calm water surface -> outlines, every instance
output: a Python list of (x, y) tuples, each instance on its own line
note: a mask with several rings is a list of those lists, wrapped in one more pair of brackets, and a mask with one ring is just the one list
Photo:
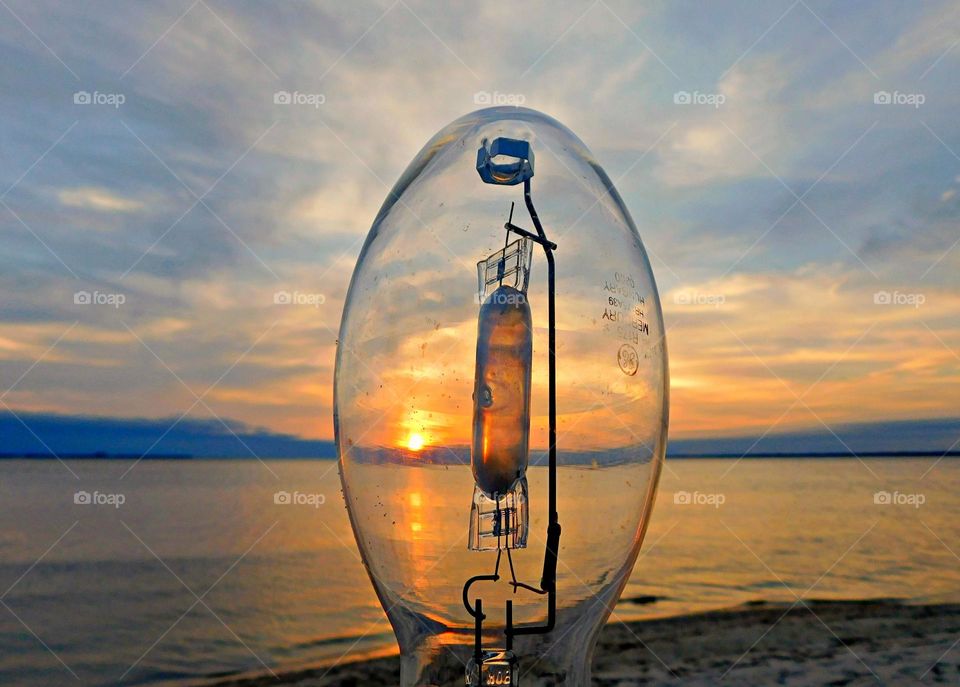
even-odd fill
[[(284, 669), (394, 649), (392, 634), (358, 558), (342, 500), (336, 463), (329, 461), (157, 461), (142, 461), (124, 477), (130, 461), (69, 461), (79, 480), (57, 461), (2, 461), (0, 470), (0, 684), (183, 684), (218, 675)], [(960, 460), (904, 459), (682, 460), (668, 461), (644, 549), (615, 616), (627, 620), (687, 613), (759, 600), (834, 599), (892, 597), (927, 602), (960, 600), (960, 545)], [(277, 491), (300, 492), (308, 503), (275, 504)], [(75, 504), (77, 491), (87, 492), (101, 504)]]

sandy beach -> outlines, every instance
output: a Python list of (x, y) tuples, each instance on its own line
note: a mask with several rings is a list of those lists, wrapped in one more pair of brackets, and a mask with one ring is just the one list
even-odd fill
[[(960, 605), (906, 605), (893, 601), (812, 601), (794, 606), (758, 602), (739, 608), (696, 615), (624, 624), (613, 622), (604, 629), (594, 656), (593, 683), (604, 687), (626, 687), (636, 685), (714, 685), (722, 682), (733, 685), (836, 685), (959, 684), (960, 676)], [(283, 684), (299, 687), (342, 687), (398, 684), (399, 666), (396, 656), (374, 660), (279, 674), (279, 681), (270, 676), (218, 681), (218, 687), (255, 687)], [(530, 674), (522, 684), (540, 687), (549, 684)]]

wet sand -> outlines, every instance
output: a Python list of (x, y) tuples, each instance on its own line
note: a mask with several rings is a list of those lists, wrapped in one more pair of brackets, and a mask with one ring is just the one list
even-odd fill
[[(960, 684), (960, 605), (904, 605), (894, 601), (811, 601), (794, 606), (757, 603), (734, 609), (689, 616), (628, 623), (612, 623), (605, 627), (594, 655), (592, 684), (607, 687), (627, 687), (638, 685), (783, 685), (793, 686), (838, 685)], [(217, 681), (219, 687), (259, 687), (267, 685), (293, 685), (297, 687), (355, 687), (399, 684), (399, 663), (396, 656), (268, 676)], [(520, 685), (544, 687), (550, 683), (528, 674)], [(462, 677), (450, 685), (463, 686)]]

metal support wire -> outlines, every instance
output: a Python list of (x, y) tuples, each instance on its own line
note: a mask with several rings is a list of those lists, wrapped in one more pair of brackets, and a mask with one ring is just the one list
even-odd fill
[(478, 671), (480, 671), (483, 659), (482, 646), (482, 623), (484, 616), (482, 612), (482, 599), (478, 597), (476, 601), (475, 630), (474, 658)]
[(469, 578), (463, 587), (462, 598), (464, 606), (470, 615), (482, 622), (483, 616), (479, 602), (479, 598), (476, 608), (472, 607), (469, 602), (469, 592), (470, 588), (475, 582), (484, 581), (489, 581), (496, 582), (500, 579), (499, 572), (502, 550), (498, 550), (494, 573), (491, 575), (479, 575)]
[[(548, 483), (549, 521), (541, 584), (541, 589), (548, 594), (548, 615), (546, 623), (542, 625), (512, 628), (512, 635), (524, 635), (547, 634), (554, 629), (556, 622), (556, 574), (561, 528), (557, 511), (556, 406), (556, 314), (555, 307), (556, 293), (554, 252), (556, 245), (548, 240), (532, 201), (530, 178), (524, 179), (524, 201), (538, 234), (529, 237), (543, 247), (548, 267), (548, 376), (549, 414)], [(520, 227), (508, 226), (513, 232)]]

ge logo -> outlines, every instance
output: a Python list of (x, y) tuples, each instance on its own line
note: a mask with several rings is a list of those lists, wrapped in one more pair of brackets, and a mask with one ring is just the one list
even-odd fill
[(639, 358), (636, 350), (629, 344), (623, 344), (618, 351), (618, 362), (621, 370), (628, 376), (632, 376), (637, 373), (639, 366)]

